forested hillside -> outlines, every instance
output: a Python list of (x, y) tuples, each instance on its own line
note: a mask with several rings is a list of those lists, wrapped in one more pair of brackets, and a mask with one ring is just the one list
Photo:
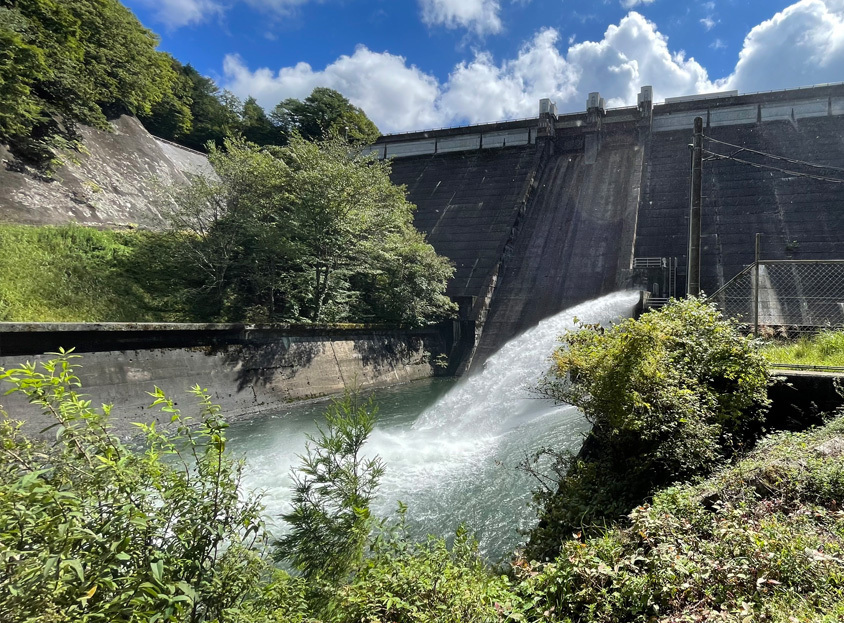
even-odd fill
[(13, 154), (24, 161), (45, 164), (52, 158), (52, 148), (77, 142), (77, 123), (108, 130), (108, 120), (126, 112), (139, 117), (153, 134), (202, 150), (209, 140), (220, 145), (225, 137), (237, 133), (258, 144), (285, 145), (294, 132), (308, 138), (320, 138), (334, 132), (359, 141), (372, 141), (379, 132), (366, 115), (335, 90), (317, 88), (306, 100), (288, 99), (278, 104), (269, 116), (252, 97), (243, 102), (229, 92), (221, 92), (211, 79), (157, 49), (158, 37), (142, 26), (135, 16), (117, 0), (0, 0), (0, 142), (11, 146)]

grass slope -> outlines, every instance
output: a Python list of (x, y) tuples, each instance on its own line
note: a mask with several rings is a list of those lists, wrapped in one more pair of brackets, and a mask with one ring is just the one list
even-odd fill
[(103, 231), (74, 225), (36, 227), (13, 225), (0, 225), (0, 307), (0, 321), (41, 322), (83, 321), (152, 321), (165, 319), (164, 315), (155, 309), (154, 299), (139, 286), (142, 267), (136, 265), (137, 250), (156, 235), (148, 232), (126, 231)]
[(766, 345), (762, 350), (764, 356), (772, 363), (826, 366), (844, 366), (844, 331), (823, 331), (815, 335), (802, 337), (796, 341), (784, 343), (780, 342), (773, 342)]
[(606, 530), (602, 536), (584, 541), (567, 541), (559, 558), (546, 565), (517, 560), (515, 569), (522, 580), (518, 591), (536, 606), (527, 618), (573, 622), (648, 621), (671, 622), (731, 621), (740, 622), (771, 621), (844, 621), (844, 418), (839, 417), (824, 427), (803, 434), (783, 433), (768, 438), (746, 458), (701, 483), (671, 487), (657, 494), (650, 505), (637, 508), (631, 515), (629, 527)]

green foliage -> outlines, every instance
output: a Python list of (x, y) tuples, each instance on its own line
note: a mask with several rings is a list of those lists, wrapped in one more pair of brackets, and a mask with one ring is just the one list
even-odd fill
[(602, 622), (639, 621), (833, 621), (844, 614), (844, 573), (840, 562), (844, 553), (844, 515), (839, 507), (844, 491), (844, 427), (840, 418), (824, 429), (802, 434), (784, 434), (768, 439), (750, 456), (699, 485), (670, 487), (656, 495), (651, 506), (638, 507), (630, 516), (630, 527), (611, 529), (585, 541), (569, 540), (552, 563), (530, 563), (523, 559), (515, 563), (521, 597), (534, 605), (531, 611), (550, 613), (545, 620)]
[(109, 432), (110, 405), (97, 409), (76, 390), (80, 385), (71, 365), (72, 355), (62, 352), (49, 362), (0, 371), (0, 380), (41, 408), (55, 420), (56, 444), (35, 443), (20, 433), (20, 426), (2, 412), (0, 431), (0, 621), (213, 621), (237, 608), (267, 570), (257, 551), (265, 539), (259, 498), (241, 494), (242, 463), (233, 461), (225, 452), (225, 425), (218, 406), (212, 404), (206, 391), (197, 386), (190, 390), (198, 402), (200, 417), (195, 426), (156, 388), (153, 404), (171, 419), (168, 433), (151, 424), (138, 426), (144, 442), (142, 448), (129, 447)]
[(343, 137), (351, 142), (369, 144), (375, 141), (380, 135), (379, 130), (360, 108), (353, 106), (342, 94), (329, 88), (317, 87), (305, 100), (287, 99), (277, 105), (270, 116), (287, 138), (297, 134), (308, 140), (323, 140), (333, 136)]
[[(240, 104), (233, 95), (222, 93), (212, 79), (203, 76), (189, 64), (183, 65), (175, 59), (171, 59), (172, 66), (178, 77), (173, 87), (171, 95), (152, 107), (150, 113), (140, 115), (140, 119), (146, 128), (155, 135), (184, 145), (197, 150), (206, 150), (206, 145), (210, 142), (219, 147), (223, 145), (224, 139), (241, 131)], [(189, 114), (185, 120), (184, 109), (188, 110)]]
[(521, 603), (512, 591), (508, 577), (492, 574), (478, 554), (477, 543), (464, 527), (459, 528), (450, 547), (443, 538), (431, 537), (425, 542), (417, 543), (409, 540), (404, 530), (403, 507), (399, 524), (381, 532), (373, 542), (371, 552), (351, 583), (338, 591), (335, 620), (339, 623), (355, 623), (359, 621), (390, 621), (396, 623), (482, 623), (502, 621), (511, 616), (516, 620)]
[[(162, 237), (153, 233), (133, 231), (103, 231), (74, 225), (36, 227), (9, 225), (0, 225), (0, 247), (4, 251), (0, 256), (0, 321), (153, 321), (167, 318), (155, 298), (167, 293), (166, 284), (157, 290), (148, 283), (155, 275), (145, 269), (157, 267), (155, 262), (137, 263), (144, 250)], [(159, 265), (167, 256), (153, 253)]]
[(781, 364), (792, 364), (822, 366), (844, 366), (844, 331), (836, 331), (826, 330), (810, 336), (802, 336), (794, 341), (771, 340), (762, 347), (762, 353), (769, 362)]
[(328, 322), (383, 320), (417, 325), (438, 320), (452, 313), (455, 306), (444, 296), (445, 286), (453, 271), (447, 259), (438, 256), (412, 226), (412, 206), (405, 198), (404, 189), (389, 182), (389, 165), (366, 155), (339, 138), (314, 144), (296, 136), (286, 148), (263, 149), (242, 140), (227, 140), (224, 151), (213, 148), (208, 156), (219, 176), (218, 182), (198, 177), (187, 187), (173, 188), (171, 198), (179, 208), (172, 212), (173, 234), (180, 242), (179, 264), (191, 266), (202, 283), (196, 289), (211, 318), (261, 321)]
[(282, 517), (290, 531), (275, 542), (275, 555), (278, 560), (287, 560), (317, 587), (322, 584), (336, 585), (346, 579), (361, 559), (371, 525), (369, 507), (385, 469), (380, 457), (368, 458), (363, 455), (363, 446), (374, 427), (377, 410), (371, 400), (360, 404), (358, 396), (347, 392), (343, 399), (334, 402), (326, 412), (326, 423), (315, 437), (310, 436), (300, 468), (293, 471), (295, 485), (291, 511)]
[(554, 366), (542, 385), (543, 391), (554, 398), (578, 406), (593, 426), (578, 457), (556, 455), (555, 476), (537, 492), (536, 501), (543, 509), (542, 521), (531, 537), (528, 554), (538, 558), (554, 554), (562, 541), (583, 528), (620, 518), (659, 487), (707, 473), (754, 440), (767, 406), (767, 365), (753, 341), (743, 336), (711, 306), (690, 298), (605, 329), (598, 326), (585, 326), (560, 338), (564, 345), (554, 353)]
[(150, 114), (154, 105), (171, 96), (177, 78), (168, 56), (155, 50), (158, 39), (142, 26), (130, 11), (117, 0), (3, 0), (0, 5), (0, 89), (0, 141), (11, 144), (16, 153), (30, 159), (45, 160), (56, 138), (74, 138), (74, 123), (84, 123), (108, 130), (107, 116), (121, 113)]

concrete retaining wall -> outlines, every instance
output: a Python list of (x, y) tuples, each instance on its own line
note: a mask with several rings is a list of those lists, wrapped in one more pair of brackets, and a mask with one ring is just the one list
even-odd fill
[[(66, 347), (79, 347), (78, 372), (84, 391), (95, 404), (115, 403), (113, 422), (116, 433), (127, 436), (134, 432), (133, 422), (158, 420), (160, 414), (148, 408), (153, 399), (147, 394), (158, 385), (189, 414), (195, 413), (192, 399), (185, 392), (196, 384), (209, 389), (214, 400), (231, 420), (274, 409), (287, 402), (338, 393), (349, 387), (368, 388), (392, 385), (433, 376), (437, 370), (432, 359), (445, 351), (448, 336), (440, 330), (405, 331), (384, 329), (332, 331), (317, 328), (307, 335), (304, 329), (251, 328), (234, 325), (209, 325), (202, 329), (182, 330), (176, 325), (141, 328), (130, 324), (125, 332), (114, 326), (91, 332), (78, 324), (58, 332), (53, 324), (40, 333), (28, 331), (25, 339), (0, 326), (0, 349), (0, 368), (12, 368), (24, 361), (42, 362), (52, 357), (42, 351), (56, 350), (58, 341)], [(14, 419), (25, 419), (27, 432), (36, 433), (54, 422), (17, 395), (0, 396), (0, 403)], [(35, 344), (41, 337), (39, 353), (22, 354), (22, 344)], [(174, 346), (182, 339), (192, 339), (193, 346)], [(99, 343), (84, 337), (96, 332)]]

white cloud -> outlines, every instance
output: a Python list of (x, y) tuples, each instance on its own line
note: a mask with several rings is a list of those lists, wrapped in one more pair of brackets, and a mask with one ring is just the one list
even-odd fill
[(226, 8), (224, 4), (216, 0), (142, 0), (143, 3), (155, 9), (156, 19), (162, 23), (169, 29), (174, 29), (191, 24), (199, 23), (223, 13)]
[(801, 0), (778, 13), (773, 17), (753, 28), (745, 39), (735, 71), (725, 79), (718, 82), (720, 87), (747, 92), (769, 90), (837, 81), (842, 79), (841, 69), (844, 65), (844, 0)]
[(566, 60), (577, 68), (579, 79), (578, 100), (571, 103), (583, 106), (587, 92), (599, 90), (606, 99), (608, 107), (634, 104), (641, 85), (654, 86), (654, 96), (657, 101), (668, 96), (709, 91), (712, 86), (705, 69), (693, 59), (686, 59), (682, 51), (673, 53), (668, 49), (668, 39), (657, 30), (656, 25), (637, 13), (631, 12), (616, 25), (610, 25), (600, 42), (583, 42), (570, 47)]
[(699, 20), (700, 22), (707, 31), (711, 30), (718, 23), (711, 15), (703, 18)]
[(719, 38), (717, 38), (708, 46), (712, 49), (716, 50), (725, 49), (727, 48), (727, 44), (722, 40)]
[(305, 98), (316, 85), (335, 88), (364, 109), (384, 133), (536, 115), (539, 99), (549, 97), (557, 102), (560, 111), (582, 111), (589, 91), (599, 91), (610, 107), (634, 104), (641, 85), (653, 85), (656, 102), (668, 97), (735, 88), (744, 92), (782, 88), (841, 80), (840, 68), (844, 66), (844, 0), (801, 0), (750, 31), (733, 74), (713, 82), (704, 67), (681, 51), (670, 49), (668, 39), (649, 21), (634, 11), (607, 29), (601, 39), (567, 44), (553, 28), (540, 30), (511, 58), (497, 59), (485, 51), (475, 52), (473, 57), (457, 64), (444, 82), (408, 63), (404, 57), (359, 46), (351, 56), (342, 56), (321, 70), (304, 63), (274, 71), (266, 68), (251, 70), (236, 55), (225, 58), (225, 86), (241, 97), (252, 94), (268, 109), (286, 97)]
[(362, 107), (369, 117), (373, 119), (382, 131), (389, 132), (442, 125), (443, 119), (437, 107), (438, 85), (436, 79), (407, 64), (406, 59), (387, 53), (376, 53), (360, 45), (351, 56), (342, 56), (322, 70), (316, 71), (305, 62), (275, 72), (266, 68), (250, 71), (239, 57), (232, 55), (226, 57), (224, 63), (225, 87), (242, 97), (252, 94), (268, 111), (284, 99), (291, 97), (303, 99), (317, 86), (329, 87), (341, 92), (356, 105)]
[(521, 48), (516, 58), (497, 64), (488, 53), (478, 53), (472, 61), (458, 64), (441, 90), (440, 104), (441, 112), (447, 120), (461, 119), (472, 123), (536, 115), (539, 99), (550, 96), (561, 100), (575, 97), (577, 76), (575, 69), (565, 59), (556, 46), (559, 36), (556, 30), (546, 29), (539, 32)]
[(656, 30), (656, 26), (637, 13), (631, 12), (616, 25), (610, 26), (601, 41), (576, 43), (561, 52), (559, 33), (553, 29), (542, 29), (525, 43), (514, 58), (497, 61), (487, 52), (477, 52), (471, 60), (457, 64), (444, 83), (412, 66), (403, 57), (372, 51), (362, 45), (350, 56), (342, 56), (320, 71), (304, 63), (275, 72), (267, 68), (250, 70), (238, 56), (228, 56), (224, 63), (225, 87), (242, 97), (253, 95), (268, 109), (287, 97), (304, 98), (317, 86), (326, 86), (338, 90), (363, 109), (384, 132), (427, 128), (457, 123), (490, 121), (536, 115), (540, 98), (549, 97), (556, 101), (561, 110), (583, 110), (588, 92), (600, 90), (610, 106), (634, 104), (641, 85), (652, 84), (656, 98), (710, 90), (712, 86), (703, 67), (693, 60), (669, 51), (666, 38)]
[(423, 21), (430, 25), (440, 25), (450, 28), (464, 28), (472, 30), (478, 34), (497, 33), (502, 30), (502, 25), (499, 15), (500, 7), (497, 0), (420, 0)]
[(642, 5), (648, 5), (652, 4), (655, 0), (620, 0), (621, 6), (626, 9), (631, 9), (637, 6)]

